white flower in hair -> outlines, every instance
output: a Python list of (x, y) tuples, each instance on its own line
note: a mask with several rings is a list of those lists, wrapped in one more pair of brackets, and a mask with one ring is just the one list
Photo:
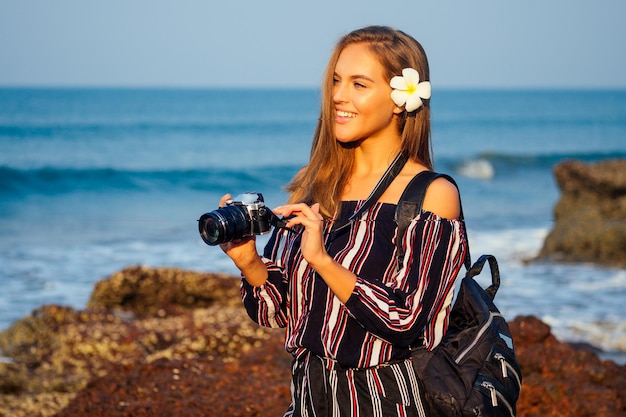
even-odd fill
[(402, 76), (395, 76), (390, 80), (390, 85), (393, 89), (391, 96), (392, 99), (397, 106), (405, 106), (406, 112), (411, 112), (416, 110), (423, 105), (422, 99), (429, 99), (431, 95), (431, 86), (429, 81), (419, 82), (419, 74), (414, 68), (406, 68), (402, 70)]

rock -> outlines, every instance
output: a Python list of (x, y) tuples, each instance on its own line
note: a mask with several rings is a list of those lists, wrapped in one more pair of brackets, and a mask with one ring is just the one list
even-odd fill
[[(248, 318), (239, 298), (237, 278), (165, 268), (150, 269), (133, 267), (119, 272), (99, 283), (90, 303), (91, 309), (82, 311), (60, 306), (43, 306), (0, 334), (0, 416), (113, 416), (170, 416), (175, 415), (274, 416), (283, 414), (289, 403), (290, 356), (283, 350), (284, 330), (259, 328)], [(524, 380), (518, 407), (518, 416), (626, 416), (626, 368), (611, 361), (601, 361), (592, 350), (557, 341), (545, 323), (534, 317), (518, 317), (510, 323)], [(191, 292), (201, 307), (195, 307), (185, 295)], [(115, 296), (115, 287), (123, 295)]]
[[(260, 346), (273, 331), (259, 327), (248, 318), (241, 304), (239, 293), (239, 279), (218, 274), (204, 274), (169, 268), (150, 269), (133, 267), (119, 272), (99, 283), (89, 303), (91, 309), (80, 311), (61, 306), (42, 306), (0, 334), (0, 356), (10, 358), (10, 363), (0, 372), (0, 415), (23, 416), (37, 415), (26, 405), (30, 404), (40, 410), (51, 410), (65, 405), (93, 379), (115, 373), (120, 369), (150, 364), (159, 360), (179, 360), (189, 358), (203, 358), (210, 361), (237, 361), (242, 354)], [(191, 298), (196, 300), (198, 307), (194, 308)], [(117, 298), (114, 289), (120, 289)]]
[(203, 274), (172, 268), (151, 268), (140, 266), (127, 268), (112, 275), (96, 284), (87, 305), (87, 309), (104, 310), (120, 310), (134, 314), (139, 317), (147, 317), (176, 312), (186, 308), (203, 308), (215, 304), (228, 305), (232, 306), (241, 304), (239, 296), (239, 280), (225, 274)]
[(515, 343), (516, 354), (523, 376), (523, 385), (517, 405), (518, 416), (532, 417), (547, 416), (626, 416), (626, 365), (619, 366), (614, 361), (601, 361), (595, 353), (586, 347), (581, 348), (577, 345), (559, 342), (551, 333), (549, 326), (534, 316), (516, 317), (510, 324)]
[(94, 380), (65, 408), (58, 413), (55, 417), (108, 416), (146, 416), (155, 417), (184, 416), (189, 417), (210, 415), (236, 417), (265, 416), (282, 416), (289, 403), (290, 360), (283, 346), (283, 334), (276, 333), (273, 337), (246, 353), (238, 361), (208, 360), (204, 356), (190, 359), (158, 360), (152, 363), (120, 367), (108, 375)]
[(592, 164), (571, 160), (557, 164), (553, 171), (562, 194), (554, 209), (555, 225), (545, 240), (538, 258), (569, 262), (591, 262), (597, 264), (622, 267), (626, 267), (626, 159), (615, 159)]

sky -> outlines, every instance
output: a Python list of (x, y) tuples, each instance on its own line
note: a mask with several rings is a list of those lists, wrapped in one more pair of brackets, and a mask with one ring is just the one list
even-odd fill
[(42, 86), (268, 88), (318, 87), (329, 56), (338, 38), (353, 29), (372, 24), (393, 26), (412, 35), (424, 46), (430, 61), (432, 88), (626, 88), (626, 0), (478, 0), (470, 1), (434, 0), (429, 2), (418, 0), (308, 0), (108, 0), (104, 1), (70, 0), (0, 0), (0, 86)]

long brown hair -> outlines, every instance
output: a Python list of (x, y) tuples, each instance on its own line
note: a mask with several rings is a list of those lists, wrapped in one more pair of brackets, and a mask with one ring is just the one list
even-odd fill
[[(354, 160), (354, 150), (352, 146), (339, 143), (334, 136), (334, 118), (333, 81), (335, 68), (340, 54), (347, 45), (365, 43), (379, 60), (385, 71), (385, 76), (389, 80), (396, 75), (401, 75), (403, 68), (414, 68), (419, 72), (421, 82), (430, 79), (427, 57), (422, 47), (415, 39), (401, 31), (383, 26), (369, 26), (349, 33), (340, 39), (331, 56), (325, 72), (322, 88), (321, 107), (320, 116), (313, 139), (309, 163), (294, 178), (286, 188), (290, 193), (289, 202), (320, 203), (320, 212), (327, 218), (337, 212), (343, 190), (351, 176)], [(424, 105), (414, 112), (408, 113), (404, 111), (397, 117), (398, 127), (401, 137), (401, 149), (414, 160), (432, 169), (430, 138), (430, 100), (423, 100)]]

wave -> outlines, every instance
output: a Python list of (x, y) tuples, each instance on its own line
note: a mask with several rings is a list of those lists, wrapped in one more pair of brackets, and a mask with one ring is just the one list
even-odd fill
[(606, 159), (621, 158), (626, 157), (626, 151), (621, 150), (615, 151), (576, 152), (562, 153), (552, 153), (532, 155), (533, 154), (516, 154), (494, 153), (490, 152), (479, 155), (479, 158), (488, 160), (494, 164), (513, 166), (522, 166), (526, 167), (531, 166), (544, 167), (548, 166), (550, 167), (564, 160), (575, 159), (585, 162), (595, 162)]
[(75, 192), (152, 191), (161, 191), (187, 189), (196, 190), (228, 190), (244, 188), (249, 190), (256, 189), (261, 185), (265, 187), (280, 187), (287, 183), (298, 170), (299, 166), (273, 166), (269, 167), (253, 167), (238, 169), (213, 168), (201, 169), (153, 170), (130, 170), (107, 168), (81, 169), (56, 168), (18, 169), (7, 167), (0, 167), (0, 196), (23, 196), (32, 194), (55, 195)]
[[(45, 167), (29, 169), (23, 169), (0, 165), (0, 196), (16, 196), (34, 194), (51, 195), (81, 191), (94, 192), (121, 190), (128, 191), (149, 191), (169, 189), (188, 189), (195, 190), (244, 188), (251, 189), (261, 186), (265, 189), (271, 187), (280, 188), (290, 180), (301, 166), (293, 164), (279, 164), (264, 166), (247, 166), (239, 168), (223, 167), (137, 170), (118, 168), (85, 168)], [(567, 159), (575, 159), (587, 162), (594, 162), (611, 158), (626, 158), (626, 150), (616, 152), (564, 153), (537, 155), (518, 155), (502, 153), (483, 153), (469, 159), (448, 158), (438, 162), (443, 164), (443, 172), (457, 172), (464, 176), (475, 179), (490, 179), (495, 176), (504, 177), (520, 169), (528, 169), (551, 170), (555, 164)]]
[(509, 173), (522, 169), (527, 169), (550, 170), (557, 164), (566, 160), (578, 160), (587, 163), (593, 163), (608, 159), (626, 158), (626, 151), (605, 151), (599, 152), (575, 153), (519, 154), (514, 154), (487, 152), (479, 154), (473, 157), (461, 160), (450, 158), (445, 158), (440, 161), (445, 166), (447, 170), (453, 171), (470, 178), (481, 179), (490, 179), (496, 176), (505, 176)]
[(174, 134), (178, 135), (185, 134), (196, 136), (201, 135), (211, 135), (237, 132), (238, 133), (258, 134), (264, 132), (281, 133), (298, 132), (304, 129), (310, 129), (311, 123), (306, 121), (254, 120), (224, 120), (209, 122), (191, 121), (163, 122), (150, 121), (142, 122), (117, 122), (108, 121), (89, 123), (76, 122), (70, 123), (50, 123), (23, 125), (0, 125), (0, 139), (4, 138), (9, 140), (40, 137), (67, 140), (72, 140), (76, 138), (83, 140), (90, 137), (138, 137)]

